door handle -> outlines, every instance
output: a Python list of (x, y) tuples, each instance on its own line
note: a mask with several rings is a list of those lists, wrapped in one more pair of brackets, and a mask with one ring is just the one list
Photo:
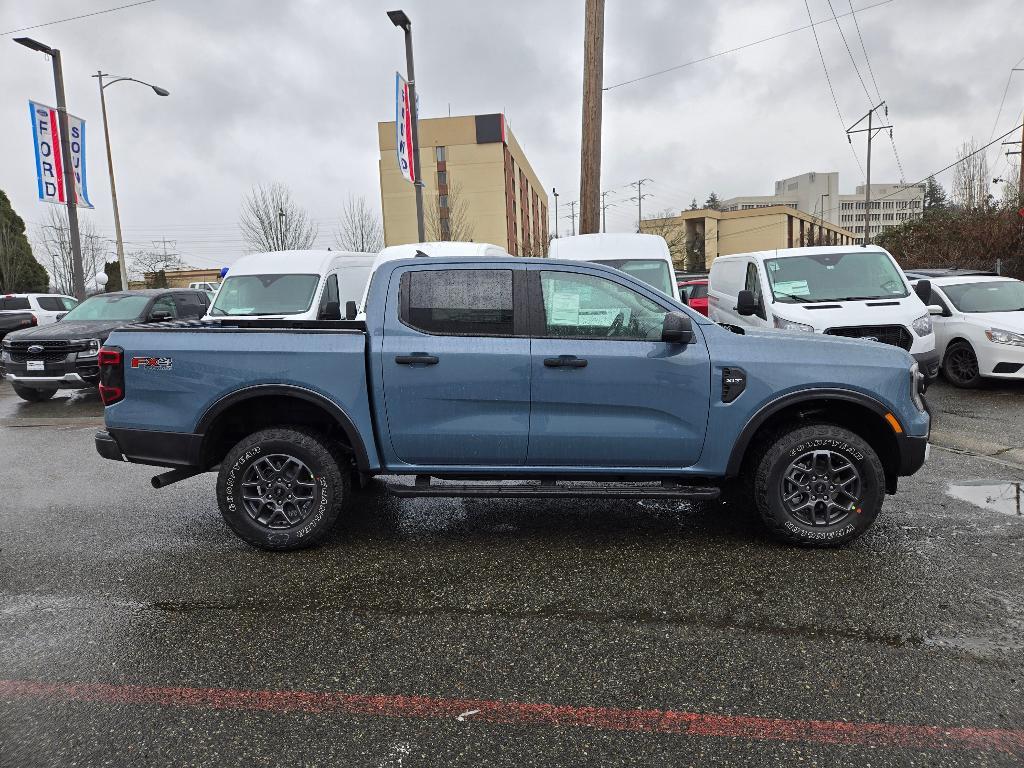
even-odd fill
[(399, 355), (395, 357), (396, 364), (405, 365), (435, 365), (439, 363), (439, 357), (422, 353), (414, 353), (409, 355)]
[(561, 367), (582, 368), (587, 366), (588, 360), (571, 355), (562, 355), (557, 357), (544, 359), (544, 365), (547, 367)]

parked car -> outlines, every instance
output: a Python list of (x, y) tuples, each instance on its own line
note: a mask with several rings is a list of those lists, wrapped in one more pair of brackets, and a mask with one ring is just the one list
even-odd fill
[[(103, 457), (174, 468), (152, 479), (156, 488), (208, 471), (218, 471), (217, 499), (226, 524), (251, 545), (276, 551), (300, 548), (321, 542), (347, 505), (353, 476), (415, 475), (415, 483), (387, 486), (398, 496), (667, 498), (714, 499), (724, 484), (752, 502), (771, 531), (788, 543), (831, 547), (854, 540), (870, 527), (901, 476), (915, 473), (926, 458), (930, 418), (921, 397), (922, 377), (909, 353), (897, 347), (826, 336), (802, 336), (748, 329), (738, 334), (717, 325), (644, 282), (613, 268), (578, 261), (474, 257), (416, 258), (381, 263), (371, 279), (366, 321), (223, 320), (187, 327), (135, 325), (113, 332), (99, 355), (106, 430), (96, 435), (96, 448)], [(541, 481), (533, 484), (494, 484), (494, 480)]]
[(31, 312), (35, 317), (38, 325), (46, 325), (57, 321), (77, 305), (78, 301), (74, 297), (58, 294), (28, 293), (8, 294), (0, 296), (0, 313), (9, 312)]
[(998, 276), (998, 273), (985, 270), (964, 269), (954, 268), (926, 268), (922, 269), (904, 270), (904, 273), (908, 280), (932, 279), (937, 277)]
[(204, 281), (202, 282), (193, 282), (189, 284), (189, 288), (194, 289), (202, 290), (211, 294), (215, 294), (221, 284), (220, 282), (212, 281)]
[(335, 320), (341, 318), (341, 312), (346, 302), (360, 299), (371, 270), (375, 255), (325, 250), (295, 250), (253, 254), (243, 257), (232, 265), (209, 309), (209, 319), (226, 317), (303, 320)]
[(687, 304), (696, 311), (705, 316), (708, 316), (708, 285), (709, 281), (706, 279), (695, 279), (697, 280), (682, 281), (678, 283), (681, 298), (684, 298)]
[(50, 399), (60, 388), (77, 389), (95, 387), (99, 381), (98, 351), (112, 330), (127, 324), (182, 319), (200, 320), (206, 312), (208, 301), (206, 292), (190, 289), (151, 289), (122, 291), (100, 294), (88, 298), (72, 310), (58, 323), (10, 333), (3, 339), (0, 369), (20, 398), (35, 402)]
[(7, 311), (5, 312), (0, 312), (0, 342), (10, 332), (36, 326), (38, 323), (36, 318), (31, 312), (15, 312)]
[(548, 258), (586, 261), (613, 267), (627, 273), (679, 301), (680, 295), (669, 247), (663, 237), (657, 235), (634, 233), (597, 233), (551, 239)]
[(968, 388), (978, 386), (984, 378), (1024, 380), (1024, 283), (1016, 279), (986, 275), (959, 275), (931, 278), (928, 302), (933, 313), (937, 350), (942, 362), (943, 375), (955, 386)]
[[(709, 281), (709, 317), (717, 322), (740, 327), (771, 328), (870, 340), (899, 347), (911, 353), (930, 380), (938, 375), (939, 361), (931, 317), (921, 297), (911, 289), (899, 266), (888, 252), (877, 246), (817, 246), (718, 256), (712, 264)], [(926, 284), (920, 288), (928, 296)]]

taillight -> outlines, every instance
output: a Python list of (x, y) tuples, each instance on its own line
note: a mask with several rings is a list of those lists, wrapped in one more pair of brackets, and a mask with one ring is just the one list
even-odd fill
[(118, 402), (124, 398), (124, 383), (123, 350), (119, 347), (111, 347), (103, 346), (97, 356), (100, 373), (99, 395), (104, 405), (108, 406)]

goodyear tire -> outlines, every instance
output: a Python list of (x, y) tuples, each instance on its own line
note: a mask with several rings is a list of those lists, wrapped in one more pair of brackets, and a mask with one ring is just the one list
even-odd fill
[(859, 436), (841, 427), (825, 424), (798, 427), (777, 437), (756, 461), (753, 485), (757, 509), (768, 530), (777, 538), (795, 545), (811, 547), (833, 547), (847, 544), (862, 535), (872, 524), (880, 511), (885, 492), (885, 477), (882, 465), (875, 451)]
[(253, 433), (238, 443), (221, 462), (217, 484), (218, 503), (225, 522), (240, 537), (255, 548), (278, 551), (294, 550), (313, 546), (321, 542), (332, 529), (349, 494), (349, 475), (340, 470), (335, 456), (336, 448), (316, 432), (300, 428), (274, 428)]
[(57, 392), (57, 388), (52, 388), (44, 389), (25, 386), (14, 382), (12, 385), (14, 391), (20, 398), (29, 402), (42, 402), (51, 399)]

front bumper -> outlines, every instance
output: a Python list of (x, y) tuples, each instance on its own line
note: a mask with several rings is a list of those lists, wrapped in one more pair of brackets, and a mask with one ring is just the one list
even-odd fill
[(64, 359), (53, 361), (44, 361), (43, 370), (28, 371), (27, 362), (4, 359), (0, 364), (0, 372), (7, 381), (31, 388), (54, 388), (80, 389), (98, 386), (99, 374), (98, 361), (95, 356), (88, 358), (78, 358), (76, 353), (71, 353)]
[(940, 364), (940, 356), (937, 350), (926, 351), (928, 352), (913, 353), (912, 355), (917, 362), (921, 371), (929, 381), (934, 379), (938, 376)]
[(899, 457), (898, 476), (908, 476), (914, 474), (924, 465), (928, 454), (929, 436), (916, 436), (902, 435), (897, 438)]

